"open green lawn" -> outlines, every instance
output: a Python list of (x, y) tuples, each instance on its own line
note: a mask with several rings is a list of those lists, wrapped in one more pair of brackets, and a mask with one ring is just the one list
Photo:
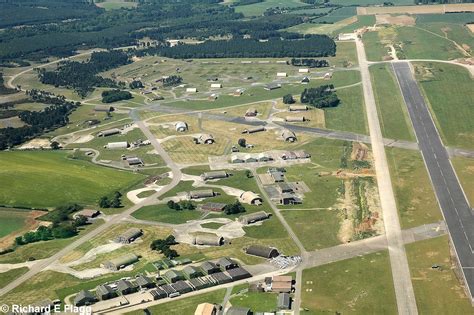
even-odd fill
[(304, 270), (302, 288), (302, 307), (309, 310), (305, 314), (375, 314), (397, 314), (397, 309), (388, 252), (385, 251), (337, 262), (322, 266)]
[(470, 158), (459, 157), (450, 158), (455, 169), (457, 175), (461, 183), (463, 189), (472, 208), (474, 204), (474, 159)]
[[(189, 297), (175, 301), (169, 302), (154, 306), (148, 308), (151, 314), (183, 315), (192, 315), (199, 304), (204, 303), (211, 303), (220, 304), (223, 300), (225, 295), (226, 289), (219, 289), (211, 292)], [(132, 315), (142, 315), (144, 311), (133, 311), (125, 314)]]
[(419, 226), (425, 224), (437, 222), (443, 219), (427, 172), (421, 154), (417, 151), (408, 150), (396, 148), (386, 148), (386, 150), (392, 181), (394, 187), (401, 225), (403, 229)]
[[(418, 310), (420, 314), (472, 314), (472, 307), (462, 287), (454, 270), (453, 259), (451, 253), (447, 235), (436, 238), (417, 242), (406, 245), (406, 251)], [(441, 265), (441, 270), (431, 268), (434, 264)]]
[(265, 1), (253, 4), (240, 6), (235, 6), (235, 12), (242, 13), (246, 16), (258, 16), (264, 13), (266, 9), (274, 7), (286, 8), (291, 7), (298, 7), (308, 5), (304, 3), (297, 0), (265, 0)]
[(383, 64), (381, 65), (375, 65), (370, 68), (373, 89), (381, 124), (382, 134), (386, 138), (401, 140), (415, 141), (415, 137), (405, 104), (400, 91), (398, 83), (393, 73), (390, 65)]
[(343, 20), (352, 16), (356, 15), (356, 8), (354, 7), (342, 7), (333, 11), (327, 15), (316, 19), (312, 20), (312, 22), (321, 23), (335, 23), (341, 20)]
[(28, 210), (13, 209), (9, 208), (0, 208), (0, 238), (10, 234), (11, 233), (19, 230), (25, 225), (25, 221), (28, 215)]
[(175, 224), (179, 224), (184, 223), (190, 220), (195, 220), (200, 218), (203, 214), (202, 212), (195, 210), (186, 210), (178, 211), (171, 209), (165, 204), (159, 204), (161, 205), (146, 206), (133, 213), (134, 217), (141, 220), (148, 220), (161, 222), (166, 223)]
[(328, 108), (324, 110), (325, 116), (326, 128), (330, 129), (346, 131), (364, 134), (368, 134), (368, 129), (366, 119), (365, 109), (362, 92), (362, 85), (358, 85), (353, 87), (341, 89), (336, 92), (341, 101), (341, 102), (336, 108)]
[(306, 250), (311, 251), (334, 246), (341, 243), (338, 238), (338, 234), (340, 226), (340, 212), (336, 209), (332, 210), (291, 210), (283, 211), (282, 213), (285, 219), (295, 232), (302, 243)]
[(16, 206), (39, 207), (55, 207), (63, 204), (75, 202), (88, 205), (94, 205), (101, 196), (110, 194), (117, 190), (123, 190), (144, 179), (143, 175), (96, 166), (87, 162), (69, 159), (68, 152), (60, 151), (13, 151), (0, 153), (0, 161), (2, 165), (0, 172), (0, 204)]
[[(358, 5), (362, 6), (373, 5), (383, 5), (383, 3), (388, 1), (382, 0), (332, 0), (328, 1), (332, 4), (343, 5), (349, 6), (352, 5)], [(393, 1), (389, 1), (395, 5), (413, 5), (413, 1), (411, 0), (391, 0)]]
[(13, 269), (9, 271), (1, 273), (0, 274), (0, 288), (1, 288), (8, 284), (12, 281), (14, 280), (28, 271), (28, 269), (27, 267), (23, 267), (21, 268)]
[(388, 55), (388, 48), (381, 42), (381, 38), (379, 36), (379, 31), (371, 31), (364, 34), (362, 38), (365, 48), (367, 60), (372, 61), (382, 61), (384, 57)]
[(337, 170), (340, 166), (340, 160), (343, 153), (345, 141), (341, 140), (321, 138), (316, 138), (316, 139), (307, 143), (301, 145), (296, 148), (299, 149), (304, 150), (311, 155), (311, 161), (313, 165), (308, 167), (309, 170), (314, 168), (315, 172), (328, 171), (332, 171)]
[(244, 293), (241, 293), (234, 296), (230, 299), (231, 306), (240, 307), (246, 307), (250, 308), (254, 312), (266, 312), (275, 311), (277, 306), (277, 300), (278, 294), (274, 293), (254, 292), (248, 292)]
[(474, 95), (473, 80), (470, 76), (468, 70), (463, 67), (449, 64), (433, 63), (415, 63), (415, 70), (416, 78), (423, 91), (430, 106), (431, 111), (434, 116), (438, 129), (442, 137), (444, 143), (449, 146), (470, 149), (474, 149), (474, 126), (473, 122), (474, 112)]

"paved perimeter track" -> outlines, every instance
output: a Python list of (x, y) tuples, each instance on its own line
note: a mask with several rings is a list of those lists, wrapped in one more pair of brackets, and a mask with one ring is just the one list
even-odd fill
[(365, 50), (361, 39), (356, 39), (356, 45), (363, 86), (364, 96), (367, 114), (372, 147), (373, 151), (378, 186), (389, 253), (393, 280), (397, 302), (398, 314), (416, 314), (418, 313), (406, 254), (403, 241), (395, 199), (394, 195), (386, 156), (383, 141), (375, 100), (372, 87), (368, 64), (365, 53)]
[(403, 95), (427, 169), (445, 220), (447, 224), (451, 240), (454, 246), (472, 303), (474, 288), (474, 257), (473, 253), (474, 235), (474, 219), (473, 215), (451, 163), (447, 152), (441, 140), (425, 101), (413, 76), (408, 62), (393, 62), (393, 67)]

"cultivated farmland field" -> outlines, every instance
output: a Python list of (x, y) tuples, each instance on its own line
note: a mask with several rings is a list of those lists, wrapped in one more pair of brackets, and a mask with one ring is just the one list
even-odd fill
[(449, 12), (463, 12), (474, 11), (474, 4), (465, 3), (467, 4), (455, 4), (433, 5), (402, 6), (393, 6), (361, 7), (357, 7), (357, 14), (360, 15), (387, 14), (400, 14), (404, 13), (409, 14), (443, 14)]
[(0, 203), (6, 205), (44, 208), (57, 206), (74, 202), (83, 204), (94, 205), (101, 196), (110, 194), (116, 190), (122, 190), (135, 184), (145, 178), (143, 175), (134, 174), (130, 172), (113, 170), (108, 168), (96, 166), (87, 162), (68, 159), (68, 152), (40, 151), (17, 151), (0, 153), (0, 161), (3, 166), (0, 172)]
[(20, 210), (5, 208), (0, 208), (0, 239), (5, 236), (9, 235), (11, 233), (20, 230), (25, 225), (29, 212)]
[(282, 8), (283, 7), (287, 8), (288, 7), (298, 7), (308, 5), (304, 3), (297, 0), (265, 0), (265, 1), (253, 4), (240, 6), (235, 6), (235, 12), (242, 13), (246, 16), (257, 16), (261, 15), (269, 8), (278, 7)]

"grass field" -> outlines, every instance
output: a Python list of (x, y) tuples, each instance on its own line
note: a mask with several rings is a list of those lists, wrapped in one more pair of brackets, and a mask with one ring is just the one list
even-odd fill
[(384, 57), (388, 55), (388, 49), (383, 42), (382, 44), (383, 39), (378, 35), (383, 31), (372, 31), (365, 33), (362, 37), (366, 52), (367, 60), (372, 61), (383, 61)]
[[(334, 246), (341, 243), (337, 236), (340, 226), (340, 213), (338, 209), (328, 210), (324, 210), (291, 210), (283, 211), (282, 213), (285, 219), (295, 232), (302, 243), (306, 250), (311, 251)], [(312, 222), (309, 225), (308, 222)]]
[(150, 206), (146, 206), (141, 208), (133, 214), (134, 217), (141, 220), (149, 220), (173, 224), (179, 224), (184, 223), (190, 220), (195, 220), (201, 217), (203, 214), (202, 212), (195, 210), (188, 210), (178, 211), (171, 209), (170, 210), (166, 204), (159, 204), (161, 205)]
[[(418, 242), (407, 245), (406, 249), (415, 296), (419, 313), (424, 314), (467, 314), (472, 313), (472, 307), (454, 271), (453, 261), (450, 251), (450, 247), (447, 236), (442, 236), (437, 238)], [(440, 270), (430, 268), (435, 264), (440, 265)]]
[(463, 189), (472, 208), (474, 204), (474, 160), (471, 158), (455, 157), (450, 159), (455, 169), (457, 175), (461, 183)]
[(63, 151), (16, 151), (0, 153), (0, 160), (3, 166), (0, 172), (0, 203), (6, 205), (34, 207), (53, 207), (72, 202), (90, 205), (94, 205), (101, 196), (110, 194), (114, 191), (125, 189), (144, 179), (143, 175), (101, 167), (82, 161), (68, 159), (68, 153)]
[[(381, 5), (385, 2), (387, 1), (383, 0), (331, 0), (329, 1), (331, 4), (346, 5), (346, 6), (357, 5), (363, 6), (370, 5)], [(412, 5), (414, 1), (410, 0), (394, 0), (389, 2), (393, 3), (395, 5)]]
[(278, 294), (274, 293), (254, 292), (248, 292), (244, 293), (241, 293), (234, 296), (229, 301), (233, 306), (238, 307), (246, 307), (250, 308), (254, 312), (267, 312), (275, 310), (277, 305), (277, 300)]
[(345, 19), (356, 15), (356, 8), (354, 7), (342, 7), (333, 11), (327, 15), (319, 18), (313, 19), (312, 22), (321, 23), (329, 23), (329, 24), (338, 22)]
[(2, 288), (9, 283), (14, 280), (28, 271), (28, 269), (27, 267), (23, 267), (21, 268), (13, 269), (9, 271), (1, 273), (0, 274), (0, 288)]
[(445, 144), (449, 146), (470, 149), (474, 149), (474, 125), (471, 118), (474, 117), (474, 108), (470, 105), (474, 103), (474, 90), (472, 87), (472, 80), (467, 69), (455, 65), (435, 63), (415, 63), (415, 70), (416, 77), (426, 97), (440, 133)]
[(242, 13), (246, 16), (257, 16), (261, 15), (269, 8), (278, 7), (282, 8), (295, 7), (305, 6), (306, 4), (301, 2), (297, 0), (266, 0), (262, 2), (249, 5), (239, 6), (234, 7), (237, 13)]
[(370, 68), (371, 77), (374, 93), (381, 124), (382, 133), (385, 138), (400, 140), (414, 141), (415, 138), (411, 123), (409, 119), (406, 107), (397, 82), (390, 65), (375, 65)]
[(387, 156), (393, 185), (394, 185), (396, 199), (400, 218), (400, 222), (403, 229), (419, 226), (423, 224), (438, 222), (443, 219), (426, 169), (420, 153), (417, 151), (406, 150), (397, 148), (386, 148)]
[(309, 310), (304, 314), (333, 314), (337, 313), (348, 314), (397, 314), (397, 309), (388, 253), (385, 251), (337, 262), (303, 271), (302, 296), (302, 307)]
[(336, 108), (328, 108), (324, 110), (325, 114), (325, 118), (326, 128), (336, 130), (348, 131), (363, 134), (368, 134), (368, 129), (366, 119), (365, 109), (362, 92), (362, 85), (341, 89), (336, 92), (341, 101), (341, 102)]
[(10, 234), (11, 233), (19, 230), (23, 227), (28, 216), (28, 211), (8, 208), (0, 208), (0, 238)]
[(80, 229), (80, 234), (74, 237), (65, 239), (56, 239), (48, 241), (37, 242), (24, 245), (17, 247), (14, 251), (0, 256), (0, 263), (20, 263), (25, 262), (29, 260), (34, 260), (43, 259), (49, 257), (58, 252), (58, 251), (86, 233), (87, 233), (96, 227), (104, 222), (102, 220), (98, 220), (92, 224)]
[[(147, 309), (153, 314), (181, 315), (189, 315), (193, 314), (197, 306), (202, 303), (212, 303), (219, 304), (223, 301), (226, 290), (225, 289), (221, 289), (187, 298), (150, 307)], [(125, 313), (128, 315), (142, 315), (144, 311), (135, 311), (133, 312)]]

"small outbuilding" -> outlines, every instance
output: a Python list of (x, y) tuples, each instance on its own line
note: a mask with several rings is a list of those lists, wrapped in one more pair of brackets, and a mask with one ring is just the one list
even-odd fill
[(209, 171), (211, 172), (206, 172), (200, 175), (203, 180), (207, 180), (218, 179), (226, 178), (230, 175), (225, 171)]
[(187, 266), (182, 270), (182, 274), (183, 273), (185, 278), (189, 280), (195, 278), (202, 276), (202, 275), (201, 271), (197, 268), (192, 266)]
[(220, 259), (219, 260), (217, 264), (223, 272), (231, 269), (237, 268), (239, 267), (238, 263), (234, 261), (234, 260), (228, 257), (224, 257)]
[(258, 112), (256, 108), (249, 108), (246, 110), (245, 117), (253, 117), (257, 116)]
[(239, 198), (239, 201), (246, 204), (255, 205), (261, 205), (263, 201), (263, 199), (257, 194), (251, 191), (246, 191), (241, 194)]
[(223, 211), (225, 207), (228, 204), (222, 203), (218, 203), (210, 202), (205, 204), (204, 203), (201, 207), (201, 210), (206, 211), (219, 212)]
[(252, 275), (245, 269), (241, 267), (237, 267), (229, 270), (227, 272), (233, 281), (238, 281), (244, 279), (246, 279), (252, 277)]
[(121, 134), (121, 130), (117, 128), (113, 128), (111, 129), (105, 130), (98, 132), (97, 136), (100, 137), (106, 137), (114, 135)]
[(253, 213), (245, 215), (244, 215), (238, 218), (238, 221), (245, 225), (250, 224), (268, 219), (270, 216), (269, 214), (264, 211), (261, 211)]
[(309, 73), (309, 69), (307, 68), (301, 68), (297, 71), (300, 73)]
[(82, 290), (76, 295), (73, 302), (76, 307), (84, 306), (93, 304), (94, 303), (98, 300), (96, 298), (90, 291), (84, 290)]
[(156, 283), (150, 278), (144, 275), (139, 275), (135, 280), (136, 285), (140, 287), (141, 288), (152, 288), (156, 286)]
[(186, 92), (189, 93), (197, 93), (198, 92), (197, 88), (186, 88)]
[(121, 295), (125, 295), (133, 293), (137, 291), (138, 291), (138, 287), (132, 284), (130, 281), (126, 280), (119, 280), (117, 283), (117, 293), (118, 291)]
[(287, 77), (287, 73), (285, 72), (277, 72), (277, 77)]
[(91, 219), (96, 217), (100, 215), (102, 213), (98, 210), (90, 209), (85, 209), (74, 213), (73, 218), (76, 218), (80, 216), (86, 217), (87, 219)]
[(289, 111), (307, 111), (308, 109), (309, 108), (305, 105), (290, 105), (289, 107)]
[(214, 197), (215, 195), (214, 191), (211, 189), (205, 189), (207, 190), (202, 190), (190, 191), (188, 194), (188, 198), (191, 199), (198, 199)]
[(208, 261), (205, 262), (200, 265), (200, 267), (201, 269), (205, 275), (208, 275), (219, 272), (220, 270), (220, 269), (215, 263)]
[(122, 142), (109, 142), (105, 147), (105, 148), (110, 149), (127, 149), (129, 145), (128, 142), (124, 141)]
[(249, 128), (243, 130), (242, 133), (243, 134), (251, 134), (259, 132), (264, 132), (266, 130), (264, 126), (259, 126), (255, 127)]
[(277, 302), (277, 308), (280, 310), (290, 310), (291, 308), (291, 298), (289, 294), (287, 293), (281, 293), (278, 295)]
[(245, 249), (245, 250), (248, 255), (251, 255), (269, 259), (274, 258), (280, 255), (280, 254), (277, 249), (272, 247), (260, 245), (251, 245)]
[(222, 84), (218, 83), (212, 83), (211, 86), (211, 88), (222, 88)]
[(224, 238), (218, 235), (209, 233), (210, 234), (200, 234), (194, 237), (194, 243), (195, 245), (214, 246), (220, 246), (224, 245)]
[(281, 88), (281, 84), (275, 83), (271, 83), (266, 85), (265, 84), (264, 89), (269, 91)]
[(251, 314), (251, 310), (249, 308), (245, 307), (239, 307), (231, 306), (225, 311), (224, 315), (249, 315)]
[(217, 313), (217, 309), (216, 305), (209, 303), (202, 303), (198, 305), (194, 313), (194, 315), (216, 315)]
[(215, 141), (213, 135), (209, 134), (201, 134), (197, 139), (198, 143), (203, 144), (213, 144)]
[(113, 298), (117, 296), (117, 293), (108, 285), (103, 284), (96, 287), (96, 290), (95, 290), (97, 298), (100, 300), (107, 300)]
[(169, 283), (174, 283), (178, 281), (183, 280), (185, 279), (183, 273), (179, 271), (175, 270), (168, 270), (163, 274), (163, 278)]
[(97, 105), (94, 107), (94, 111), (97, 112), (104, 112), (109, 113), (114, 111), (114, 107), (113, 107), (109, 105)]
[(178, 132), (184, 132), (188, 130), (188, 126), (186, 122), (180, 121), (175, 123), (175, 130)]
[(293, 142), (297, 141), (297, 139), (296, 135), (293, 131), (286, 129), (281, 133), (281, 137), (282, 137), (284, 141), (289, 142)]
[(306, 120), (307, 119), (303, 116), (286, 116), (285, 121), (288, 122), (305, 122)]
[(137, 157), (128, 157), (127, 156), (126, 161), (129, 167), (130, 166), (143, 166), (144, 164), (143, 160), (141, 158)]
[(115, 258), (110, 260), (103, 263), (103, 267), (114, 271), (117, 271), (128, 266), (133, 264), (139, 260), (137, 256), (131, 252), (120, 257)]
[(129, 244), (136, 240), (138, 238), (143, 235), (143, 231), (141, 229), (137, 228), (130, 228), (118, 236), (117, 237), (114, 241), (117, 243)]

